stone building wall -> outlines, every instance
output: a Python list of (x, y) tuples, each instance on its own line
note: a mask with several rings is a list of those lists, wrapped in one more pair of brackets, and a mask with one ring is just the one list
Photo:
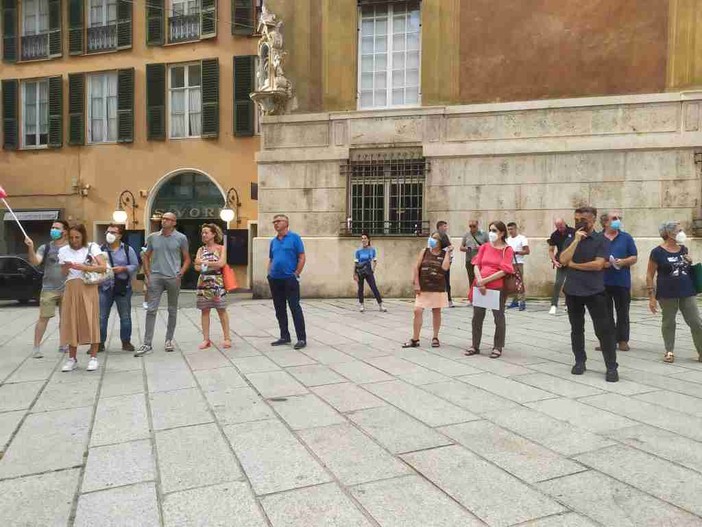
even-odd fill
[[(425, 216), (432, 224), (441, 219), (446, 220), (457, 244), (471, 217), (479, 218), (484, 226), (491, 220), (516, 221), (531, 242), (532, 255), (527, 258), (526, 274), (530, 296), (547, 296), (552, 278), (545, 240), (553, 229), (553, 217), (563, 216), (572, 220), (573, 208), (587, 203), (602, 209), (617, 208), (624, 212), (624, 228), (636, 237), (643, 259), (635, 269), (634, 294), (642, 294), (646, 254), (657, 242), (657, 224), (667, 219), (680, 219), (689, 233), (700, 206), (700, 171), (695, 162), (695, 150), (702, 147), (700, 93), (657, 94), (365, 112), (296, 115), (265, 118), (263, 126), (263, 149), (258, 155), (260, 237), (254, 242), (254, 288), (257, 295), (266, 295), (265, 264), (273, 214), (281, 212), (290, 215), (292, 228), (303, 235), (307, 248), (308, 264), (303, 280), (304, 296), (353, 296), (355, 289), (352, 277), (353, 251), (359, 241), (338, 236), (347, 215), (347, 183), (339, 168), (355, 149), (420, 148), (430, 164), (425, 193)], [(424, 238), (376, 237), (373, 241), (381, 256), (377, 274), (383, 292), (389, 296), (410, 296), (412, 262), (425, 243)], [(457, 254), (452, 273), (453, 288), (462, 293), (467, 290), (463, 254)], [(693, 255), (698, 242), (692, 240)]]

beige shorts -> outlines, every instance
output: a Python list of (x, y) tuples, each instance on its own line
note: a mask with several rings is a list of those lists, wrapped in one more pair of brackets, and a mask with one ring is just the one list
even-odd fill
[(60, 308), (63, 292), (61, 291), (42, 291), (40, 297), (40, 318), (53, 318), (56, 313), (56, 309)]

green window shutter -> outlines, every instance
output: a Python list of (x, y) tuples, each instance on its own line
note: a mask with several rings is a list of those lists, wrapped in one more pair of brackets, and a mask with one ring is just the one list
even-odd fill
[(200, 0), (201, 24), (201, 39), (214, 38), (217, 32), (217, 0)]
[(7, 150), (17, 150), (19, 145), (18, 114), (18, 102), (19, 82), (15, 79), (10, 79), (6, 80), (2, 80), (2, 106), (3, 128), (3, 148)]
[(234, 71), (234, 134), (237, 136), (253, 136), (255, 131), (255, 103), (251, 100), (250, 95), (255, 89), (255, 72), (256, 56), (252, 55), (245, 56), (235, 56), (233, 69)]
[(118, 142), (123, 143), (129, 143), (133, 142), (134, 130), (134, 76), (135, 72), (134, 68), (118, 70)]
[(253, 35), (255, 31), (255, 24), (256, 26), (254, 0), (231, 0), (232, 26), (232, 35)]
[(15, 62), (17, 59), (18, 45), (18, 21), (17, 0), (2, 0), (3, 22), (3, 60), (9, 62)]
[(61, 33), (62, 21), (61, 0), (49, 0), (48, 4), (49, 10), (49, 53), (50, 57), (58, 57), (62, 56), (62, 42)]
[(121, 49), (132, 47), (132, 20), (133, 2), (130, 0), (118, 0), (117, 9), (117, 16), (118, 20), (117, 27), (117, 47)]
[(146, 64), (146, 82), (147, 88), (146, 93), (147, 117), (147, 138), (150, 140), (164, 140), (166, 135), (166, 68), (165, 64)]
[(78, 74), (69, 74), (68, 78), (69, 90), (69, 105), (68, 109), (69, 119), (69, 132), (68, 145), (85, 145), (85, 100), (86, 96), (85, 91), (85, 74), (80, 73)]
[(80, 55), (84, 53), (84, 13), (83, 8), (84, 0), (69, 0), (69, 55)]
[(202, 59), (201, 66), (202, 94), (202, 130), (201, 137), (206, 138), (217, 138), (219, 131), (219, 70), (218, 59)]
[(160, 46), (164, 44), (164, 25), (165, 15), (164, 17), (165, 4), (164, 0), (150, 0), (146, 3), (147, 25), (147, 46)]
[(61, 76), (56, 76), (48, 78), (49, 86), (49, 98), (48, 103), (49, 117), (48, 121), (49, 127), (48, 142), (48, 146), (52, 148), (61, 148), (63, 141), (63, 123), (62, 119), (63, 99), (63, 81)]

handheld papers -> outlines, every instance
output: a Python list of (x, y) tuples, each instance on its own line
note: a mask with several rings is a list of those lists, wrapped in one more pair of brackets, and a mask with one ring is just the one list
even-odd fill
[(476, 307), (480, 307), (492, 310), (500, 310), (500, 290), (495, 290), (487, 289), (484, 296), (477, 287), (473, 287), (473, 295), (472, 304)]

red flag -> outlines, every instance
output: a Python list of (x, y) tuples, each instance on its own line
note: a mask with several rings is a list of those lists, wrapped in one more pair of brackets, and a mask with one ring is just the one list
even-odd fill
[(8, 196), (5, 190), (0, 186), (0, 199), (8, 198), (6, 197)]

